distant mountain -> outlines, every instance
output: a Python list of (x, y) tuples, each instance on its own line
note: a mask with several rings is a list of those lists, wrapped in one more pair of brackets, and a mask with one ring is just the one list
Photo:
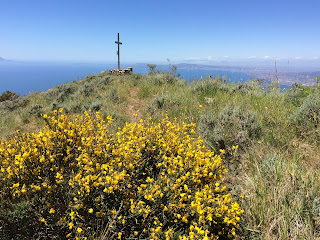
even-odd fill
[(1, 65), (4, 65), (11, 64), (9, 65), (14, 64), (19, 64), (23, 63), (23, 62), (11, 60), (5, 59), (1, 57), (0, 56), (0, 61)]

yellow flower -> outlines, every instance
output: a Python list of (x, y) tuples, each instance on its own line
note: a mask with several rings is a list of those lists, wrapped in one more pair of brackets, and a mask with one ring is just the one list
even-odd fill
[[(132, 222), (135, 239), (144, 236), (151, 239), (173, 239), (174, 235), (178, 239), (208, 239), (209, 232), (208, 225), (214, 226), (216, 217), (218, 222), (225, 220), (228, 228), (221, 235), (227, 232), (231, 235), (239, 225), (240, 217), (243, 212), (238, 203), (234, 202), (223, 183), (223, 178), (227, 171), (223, 164), (224, 149), (216, 155), (206, 147), (201, 137), (194, 137), (196, 126), (184, 115), (171, 120), (165, 112), (157, 123), (151, 119), (126, 124), (116, 132), (109, 128), (114, 119), (106, 117), (88, 111), (82, 116), (75, 116), (73, 121), (68, 115), (63, 114), (61, 110), (45, 120), (47, 125), (42, 132), (22, 135), (9, 142), (0, 139), (0, 177), (7, 188), (0, 189), (2, 198), (18, 201), (20, 194), (32, 194), (39, 199), (38, 217), (42, 215), (44, 209), (52, 215), (61, 207), (54, 210), (56, 198), (69, 199), (65, 207), (69, 215), (55, 219), (51, 216), (50, 221), (57, 225), (67, 224), (70, 232), (66, 237), (85, 239), (84, 235), (91, 224), (83, 220), (89, 217), (94, 221), (107, 218), (111, 211), (115, 221), (111, 229), (117, 224), (128, 224), (128, 217), (123, 210), (127, 209), (132, 214), (151, 219), (144, 227)], [(171, 217), (172, 229), (162, 231), (165, 227), (161, 221), (163, 213)], [(182, 236), (172, 230), (183, 224), (186, 235)], [(126, 236), (116, 231), (116, 238), (122, 239)], [(114, 204), (114, 199), (120, 200), (121, 206)], [(41, 223), (46, 219), (39, 217)], [(238, 149), (238, 144), (231, 149)], [(19, 179), (20, 184), (13, 180)]]
[(69, 225), (69, 229), (72, 229), (74, 225), (71, 221), (68, 225)]

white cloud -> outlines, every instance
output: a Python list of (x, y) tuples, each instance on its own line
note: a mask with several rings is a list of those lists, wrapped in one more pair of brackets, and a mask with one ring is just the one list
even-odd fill
[(271, 59), (271, 57), (269, 56), (265, 56), (262, 58), (267, 59)]
[(295, 61), (296, 60), (304, 59), (302, 57), (294, 57)]
[(184, 60), (191, 61), (211, 61), (215, 59), (216, 58), (211, 57), (213, 56), (210, 56), (206, 57), (189, 57)]
[(251, 59), (255, 59), (257, 57), (255, 56), (250, 56), (247, 58)]
[(229, 58), (229, 56), (224, 56), (224, 58)]
[(282, 56), (278, 57), (277, 56), (276, 60), (287, 60), (289, 58), (285, 57), (280, 57)]
[(190, 57), (186, 58), (186, 60), (201, 60), (201, 58), (199, 57)]

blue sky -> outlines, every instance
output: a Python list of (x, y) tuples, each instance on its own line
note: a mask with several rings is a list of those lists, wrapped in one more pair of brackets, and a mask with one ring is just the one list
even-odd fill
[(0, 0), (0, 56), (6, 59), (32, 61), (66, 61), (89, 62), (117, 62), (117, 46), (114, 42), (119, 31), (123, 44), (120, 49), (122, 62), (134, 63), (139, 62), (165, 62), (168, 57), (174, 62), (183, 62), (230, 61), (235, 60), (251, 61), (261, 59), (310, 59), (320, 59), (320, 1), (316, 0), (276, 0), (261, 1), (242, 0), (226, 0), (222, 1), (210, 0), (183, 1), (127, 0), (118, 1), (100, 0), (54, 0), (50, 1), (38, 0)]

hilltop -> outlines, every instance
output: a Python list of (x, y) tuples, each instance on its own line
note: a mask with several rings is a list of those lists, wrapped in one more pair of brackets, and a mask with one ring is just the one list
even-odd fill
[(226, 83), (224, 77), (208, 78), (188, 84), (171, 73), (150, 73), (146, 75), (135, 74), (122, 76), (110, 75), (107, 71), (96, 75), (89, 75), (84, 79), (57, 86), (44, 92), (37, 92), (22, 97), (12, 94), (0, 102), (0, 138), (11, 139), (18, 129), (23, 132), (38, 132), (44, 125), (43, 115), (62, 108), (68, 116), (83, 115), (83, 111), (100, 112), (106, 120), (108, 115), (115, 119), (112, 130), (116, 131), (127, 122), (134, 122), (151, 117), (156, 122), (165, 112), (170, 119), (185, 117), (197, 124), (195, 135), (203, 138), (208, 149), (217, 153), (221, 150), (225, 151), (223, 162), (228, 170), (225, 180), (229, 189), (244, 211), (241, 223), (242, 230), (238, 235), (244, 239), (316, 239), (320, 232), (320, 197), (319, 193), (320, 183), (319, 179), (320, 167), (320, 107), (319, 87), (304, 87), (300, 85), (281, 93), (278, 84), (273, 83), (264, 88), (260, 81), (255, 80), (244, 83)]

